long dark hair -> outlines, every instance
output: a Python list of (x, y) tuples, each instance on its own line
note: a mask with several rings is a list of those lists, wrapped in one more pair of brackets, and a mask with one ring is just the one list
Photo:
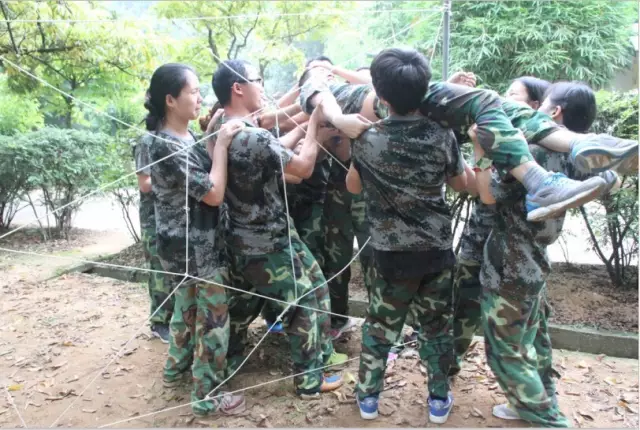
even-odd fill
[(177, 63), (169, 63), (161, 66), (154, 71), (146, 96), (144, 106), (148, 111), (145, 121), (145, 126), (148, 131), (156, 131), (159, 127), (166, 114), (166, 96), (170, 94), (173, 98), (178, 96), (186, 84), (187, 80), (187, 70), (195, 74), (195, 70), (189, 66)]
[(563, 120), (563, 125), (570, 130), (579, 133), (586, 133), (594, 122), (597, 113), (597, 109), (595, 95), (593, 91), (586, 83), (578, 81), (570, 81), (572, 82), (561, 81), (553, 84), (547, 91), (545, 98), (548, 98), (551, 104), (562, 108)]
[(530, 76), (522, 76), (513, 80), (519, 82), (525, 87), (528, 97), (531, 102), (538, 102), (540, 105), (544, 101), (545, 94), (549, 87), (550, 87), (551, 83), (545, 80)]

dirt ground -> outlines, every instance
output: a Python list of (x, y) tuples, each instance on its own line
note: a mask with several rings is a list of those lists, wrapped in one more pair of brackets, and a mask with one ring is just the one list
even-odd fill
[[(20, 421), (11, 403), (12, 398), (28, 426), (48, 427), (75, 400), (75, 405), (59, 420), (58, 426), (94, 427), (136, 417), (189, 402), (188, 386), (173, 391), (162, 388), (160, 380), (162, 366), (166, 357), (166, 345), (148, 338), (148, 328), (144, 327), (126, 349), (126, 354), (101, 372), (110, 359), (142, 326), (148, 314), (146, 292), (143, 286), (90, 275), (74, 274), (43, 282), (20, 281), (2, 285), (2, 300), (0, 306), (0, 376), (11, 397), (5, 391), (0, 402), (0, 426), (19, 427)], [(395, 362), (387, 380), (388, 391), (383, 394), (385, 415), (373, 423), (362, 421), (352, 400), (353, 382), (339, 390), (343, 395), (326, 394), (317, 402), (300, 401), (294, 396), (291, 378), (246, 391), (248, 409), (242, 416), (202, 420), (192, 418), (188, 406), (118, 424), (119, 427), (197, 426), (242, 427), (319, 427), (416, 427), (427, 426), (425, 403), (425, 378), (413, 353)], [(578, 425), (586, 427), (638, 427), (638, 361), (560, 351), (555, 351), (556, 365), (563, 375), (558, 387), (562, 410)], [(447, 424), (452, 427), (527, 426), (521, 422), (506, 423), (491, 417), (491, 407), (505, 400), (485, 365), (481, 341), (468, 356), (462, 373), (453, 390), (457, 403)], [(230, 383), (230, 389), (240, 389), (282, 378), (291, 373), (286, 337), (270, 334), (237, 376)], [(357, 374), (359, 335), (357, 330), (336, 347), (354, 359), (342, 373), (350, 380)], [(255, 343), (264, 333), (263, 322), (257, 321), (251, 337)], [(77, 397), (96, 375), (100, 375), (81, 397)]]
[[(300, 401), (293, 393), (287, 340), (283, 336), (269, 335), (228, 387), (233, 390), (247, 389), (247, 410), (243, 415), (202, 420), (192, 418), (189, 406), (177, 407), (189, 403), (189, 386), (169, 391), (161, 386), (161, 370), (166, 358), (166, 345), (150, 338), (145, 322), (148, 315), (148, 301), (145, 286), (91, 275), (73, 274), (49, 279), (71, 263), (39, 257), (0, 253), (0, 390), (0, 427), (21, 427), (14, 405), (29, 427), (50, 426), (71, 403), (76, 402), (56, 424), (62, 427), (94, 427), (111, 424), (116, 427), (409, 427), (428, 427), (425, 400), (425, 377), (413, 352), (399, 358), (389, 371), (379, 419), (373, 422), (361, 421), (353, 397), (353, 377), (357, 375), (359, 331), (355, 331), (337, 345), (337, 349), (348, 354), (353, 360), (341, 371), (348, 383), (337, 394), (326, 394), (318, 401)], [(563, 376), (557, 385), (561, 407), (576, 427), (638, 427), (638, 361), (556, 350), (554, 354), (556, 366)], [(447, 427), (527, 427), (525, 422), (504, 422), (491, 416), (491, 407), (505, 400), (484, 362), (483, 344), (480, 340), (468, 355), (463, 371), (453, 390), (456, 402)], [(25, 238), (16, 237), (11, 246), (4, 242), (0, 245), (91, 259), (111, 252), (113, 237), (110, 233), (96, 234), (89, 239), (42, 249)], [(631, 300), (630, 296), (614, 297), (597, 290), (601, 301), (612, 300), (611, 314), (619, 313), (622, 299)], [(257, 321), (251, 334), (254, 344), (264, 335), (264, 322)], [(122, 357), (105, 367), (112, 357), (132, 338)], [(571, 288), (566, 287), (565, 294), (571, 297)], [(176, 409), (153, 414), (170, 407)], [(637, 306), (634, 325), (637, 331)]]

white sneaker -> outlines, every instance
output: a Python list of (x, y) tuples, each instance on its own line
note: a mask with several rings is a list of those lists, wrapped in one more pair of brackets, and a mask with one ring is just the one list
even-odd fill
[(506, 420), (519, 420), (520, 418), (517, 412), (509, 403), (504, 403), (506, 404), (502, 404), (494, 406), (492, 412), (495, 417)]

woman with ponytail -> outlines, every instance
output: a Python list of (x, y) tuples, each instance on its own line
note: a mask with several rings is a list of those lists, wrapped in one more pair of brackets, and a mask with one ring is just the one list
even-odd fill
[[(148, 113), (145, 120), (147, 130), (154, 134), (149, 150), (151, 164), (150, 173), (155, 209), (158, 256), (164, 270), (171, 273), (190, 275), (216, 284), (199, 281), (182, 275), (167, 276), (165, 294), (170, 294), (175, 289), (175, 301), (170, 326), (168, 358), (163, 371), (163, 382), (166, 387), (177, 386), (185, 376), (194, 380), (191, 398), (194, 415), (203, 416), (216, 412), (231, 414), (244, 410), (244, 397), (223, 392), (213, 393), (213, 398), (207, 400), (207, 394), (216, 388), (224, 379), (229, 330), (226, 290), (221, 286), (229, 283), (218, 226), (221, 222), (218, 206), (222, 203), (227, 181), (227, 150), (232, 138), (243, 126), (240, 121), (230, 121), (220, 128), (215, 144), (209, 142), (210, 154), (189, 129), (189, 123), (199, 117), (202, 100), (197, 76), (191, 67), (181, 64), (165, 64), (157, 69), (152, 76), (145, 103)], [(209, 122), (206, 132), (209, 136), (218, 119), (215, 115)]]

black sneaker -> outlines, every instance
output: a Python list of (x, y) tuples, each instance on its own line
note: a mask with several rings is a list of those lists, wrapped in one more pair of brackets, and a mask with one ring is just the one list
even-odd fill
[(151, 332), (152, 336), (160, 339), (163, 343), (167, 344), (169, 343), (169, 339), (170, 333), (169, 326), (166, 324), (155, 324), (151, 326)]

